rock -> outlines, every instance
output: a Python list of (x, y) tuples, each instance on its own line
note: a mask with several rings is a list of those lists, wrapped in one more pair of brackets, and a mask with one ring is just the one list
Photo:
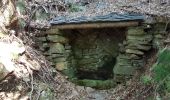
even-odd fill
[(60, 57), (58, 58), (54, 58), (53, 61), (55, 63), (62, 62), (66, 61), (66, 58), (64, 57)]
[(88, 93), (95, 91), (94, 89), (90, 87), (87, 87), (85, 88)]
[(62, 34), (62, 33), (59, 29), (55, 28), (51, 27), (53, 28), (51, 28), (44, 33), (48, 34)]
[(55, 43), (51, 45), (49, 51), (47, 51), (51, 54), (55, 53), (54, 54), (60, 53), (58, 54), (64, 54), (65, 53), (65, 49), (63, 45), (59, 43)]
[(146, 34), (142, 28), (138, 27), (131, 27), (133, 28), (128, 28), (128, 35), (136, 35), (134, 36), (141, 35), (139, 36), (144, 35)]
[(136, 68), (140, 68), (144, 66), (144, 61), (141, 59), (137, 60), (132, 60), (132, 65)]
[(161, 39), (165, 38), (160, 34), (156, 34), (158, 35), (154, 35), (154, 38)]
[(149, 45), (143, 45), (137, 44), (133, 43), (135, 44), (128, 44), (130, 45), (126, 46), (126, 49), (137, 49), (147, 51), (151, 49), (151, 46)]
[(80, 65), (84, 65), (93, 63), (97, 63), (98, 61), (98, 59), (90, 58), (85, 58), (78, 61), (79, 66)]
[(135, 54), (130, 54), (129, 57), (131, 59), (140, 59), (142, 58), (137, 55)]
[(119, 59), (118, 57), (117, 62), (116, 64), (122, 66), (131, 66), (131, 62), (130, 59)]
[[(145, 41), (149, 42), (152, 41), (153, 37), (152, 35), (148, 35), (140, 36), (129, 36), (128, 34), (127, 39), (127, 40), (131, 40), (141, 41), (145, 42)], [(135, 42), (136, 41), (134, 41), (134, 42)]]
[(148, 45), (151, 44), (149, 42), (151, 41), (147, 41), (135, 40), (127, 40), (127, 45), (137, 43), (135, 44)]
[(55, 58), (61, 58), (66, 56), (64, 54), (60, 54), (58, 53), (57, 54), (53, 54), (49, 55), (54, 59)]
[(56, 68), (56, 69), (60, 71), (65, 70), (68, 68), (67, 63), (68, 62), (58, 62), (58, 64), (57, 62), (55, 66)]
[(47, 37), (47, 41), (48, 40), (52, 42), (61, 43), (63, 44), (68, 43), (68, 39), (65, 37), (58, 35), (48, 35)]
[(135, 54), (140, 55), (144, 55), (144, 52), (138, 50), (132, 49), (126, 49), (126, 53)]
[(114, 74), (125, 75), (133, 75), (135, 71), (135, 68), (132, 66), (125, 66), (115, 65), (114, 69), (113, 70)]
[(51, 46), (47, 43), (43, 43), (42, 47), (45, 48), (47, 48)]

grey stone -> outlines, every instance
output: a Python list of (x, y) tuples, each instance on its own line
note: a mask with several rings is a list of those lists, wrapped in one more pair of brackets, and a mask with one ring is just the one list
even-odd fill
[(59, 62), (55, 64), (56, 69), (60, 71), (62, 71), (68, 69), (67, 62)]
[(44, 33), (49, 34), (62, 34), (62, 33), (59, 29), (52, 27)]
[[(152, 41), (153, 37), (152, 35), (148, 35), (140, 36), (129, 36), (128, 34), (127, 39), (127, 40), (131, 40), (141, 41), (145, 42), (145, 41), (149, 42)], [(136, 41), (134, 41), (134, 42), (135, 42)]]
[(48, 35), (47, 37), (47, 41), (48, 40), (52, 42), (61, 43), (63, 44), (68, 43), (68, 39), (65, 37), (58, 35)]
[(53, 54), (49, 55), (54, 59), (54, 58), (58, 58), (65, 57), (65, 55), (64, 54), (56, 53), (57, 54)]
[(126, 53), (135, 54), (140, 55), (144, 55), (144, 52), (140, 51), (141, 50), (130, 49), (126, 49)]
[(156, 34), (158, 35), (154, 35), (154, 38), (163, 39), (164, 37), (160, 34)]
[(148, 45), (150, 44), (150, 41), (145, 41), (133, 40), (127, 40), (127, 45), (137, 43), (135, 44)]
[(137, 49), (147, 51), (151, 49), (151, 46), (149, 45), (145, 45), (137, 44), (133, 43), (135, 44), (128, 44), (130, 45), (126, 46), (126, 49)]
[(55, 53), (53, 54), (58, 53), (64, 54), (65, 53), (65, 49), (63, 45), (59, 43), (55, 43), (51, 45), (49, 51), (47, 51), (51, 54)]
[(98, 61), (98, 59), (90, 58), (85, 58), (78, 61), (79, 66), (80, 65), (84, 65), (93, 63), (97, 63)]
[(61, 62), (65, 62), (66, 60), (66, 58), (64, 57), (60, 57), (58, 58), (54, 58), (53, 61), (55, 63)]
[(140, 35), (145, 35), (146, 34), (143, 29), (144, 28), (136, 27), (131, 27), (133, 28), (128, 28), (128, 35), (136, 35), (134, 36), (139, 35), (142, 36)]

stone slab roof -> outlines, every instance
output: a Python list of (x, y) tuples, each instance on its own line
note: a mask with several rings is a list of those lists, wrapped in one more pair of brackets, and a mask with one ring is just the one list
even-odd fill
[(144, 20), (144, 16), (140, 14), (134, 13), (120, 13), (122, 14), (113, 12), (105, 15), (89, 16), (83, 16), (85, 15), (77, 17), (65, 16), (59, 16), (51, 20), (50, 23), (52, 25), (60, 25), (71, 24), (75, 24), (90, 23), (106, 22), (118, 22), (133, 21), (142, 21)]

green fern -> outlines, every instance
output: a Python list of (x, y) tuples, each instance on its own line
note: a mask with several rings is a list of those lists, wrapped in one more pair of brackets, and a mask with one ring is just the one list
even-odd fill
[(170, 50), (166, 48), (164, 49), (159, 53), (157, 62), (154, 66), (153, 70), (154, 74), (154, 77), (155, 81), (159, 82), (163, 80), (165, 79), (163, 78), (166, 78), (169, 74), (170, 76)]

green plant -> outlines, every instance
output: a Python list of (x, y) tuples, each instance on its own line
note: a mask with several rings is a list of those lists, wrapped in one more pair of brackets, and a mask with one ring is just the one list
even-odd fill
[(151, 84), (152, 80), (153, 79), (149, 76), (145, 75), (143, 77), (142, 75), (140, 79), (141, 81), (141, 82), (145, 84), (146, 85), (147, 85)]
[(159, 82), (163, 80), (169, 75), (170, 75), (170, 50), (166, 48), (165, 48), (159, 52), (158, 57), (156, 64), (154, 64), (153, 68), (154, 76), (154, 80), (157, 82)]

